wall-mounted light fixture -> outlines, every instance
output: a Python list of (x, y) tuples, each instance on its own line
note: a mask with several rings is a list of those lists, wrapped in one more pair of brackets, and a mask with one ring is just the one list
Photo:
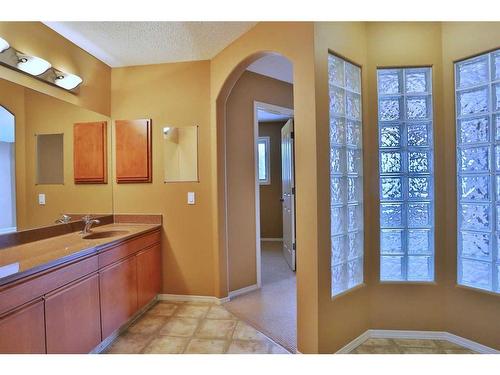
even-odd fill
[(10, 48), (10, 47), (9, 43), (5, 40), (1, 38), (0, 39), (0, 53), (1, 53), (6, 50)]
[(61, 71), (52, 67), (52, 65), (47, 61), (36, 56), (27, 55), (13, 48), (7, 41), (0, 37), (0, 64), (10, 68), (30, 75), (40, 80), (45, 82), (75, 93), (77, 92), (80, 85), (83, 81), (82, 78), (74, 74)]
[(45, 60), (35, 56), (31, 56), (19, 53), (17, 53), (18, 59), (17, 68), (22, 71), (32, 75), (36, 76), (40, 75), (45, 72), (50, 68), (51, 68), (51, 64)]

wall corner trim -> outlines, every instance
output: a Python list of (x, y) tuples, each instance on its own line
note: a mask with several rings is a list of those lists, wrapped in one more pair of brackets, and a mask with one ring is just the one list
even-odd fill
[(256, 284), (255, 284), (230, 292), (229, 293), (228, 300), (230, 300), (236, 297), (241, 295), (246, 294), (259, 289), (260, 287)]
[(334, 354), (347, 354), (363, 343), (365, 341), (372, 338), (399, 339), (416, 339), (445, 340), (481, 354), (500, 354), (500, 351), (473, 341), (447, 332), (435, 331), (419, 331), (397, 330), (383, 330), (369, 329), (336, 352)]
[(197, 302), (214, 303), (220, 305), (224, 303), (229, 302), (229, 297), (218, 298), (213, 296), (208, 296), (186, 295), (164, 294), (158, 294), (158, 301), (170, 301), (193, 302)]

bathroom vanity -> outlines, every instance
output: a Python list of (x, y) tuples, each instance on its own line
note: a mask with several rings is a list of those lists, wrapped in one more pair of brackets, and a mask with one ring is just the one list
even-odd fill
[(87, 353), (99, 350), (106, 342), (110, 342), (127, 323), (156, 300), (161, 284), (161, 224), (136, 224), (114, 223), (95, 228), (92, 236), (83, 237), (77, 232), (66, 234), (3, 249), (0, 253), (0, 304), (0, 353)]

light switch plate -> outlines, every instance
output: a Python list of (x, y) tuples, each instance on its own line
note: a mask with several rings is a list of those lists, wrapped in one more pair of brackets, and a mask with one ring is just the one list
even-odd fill
[(188, 192), (187, 201), (188, 204), (190, 205), (194, 205), (195, 203), (195, 193), (193, 192)]
[(45, 205), (46, 201), (46, 199), (45, 194), (39, 194), (38, 197), (38, 201), (39, 205)]

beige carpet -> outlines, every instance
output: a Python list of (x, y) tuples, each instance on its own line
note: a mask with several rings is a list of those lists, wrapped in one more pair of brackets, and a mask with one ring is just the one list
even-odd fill
[(282, 242), (262, 241), (262, 289), (234, 298), (223, 306), (228, 310), (260, 331), (293, 353), (297, 351), (296, 324), (296, 282), (295, 273), (291, 271), (282, 255)]

